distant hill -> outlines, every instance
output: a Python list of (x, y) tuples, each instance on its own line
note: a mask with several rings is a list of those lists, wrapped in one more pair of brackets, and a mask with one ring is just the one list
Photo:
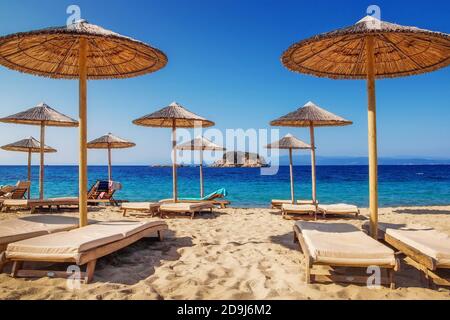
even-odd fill
[[(379, 165), (446, 165), (450, 165), (450, 159), (432, 159), (420, 158), (384, 157), (380, 157), (378, 160)], [(317, 156), (316, 159), (317, 165), (368, 165), (368, 157), (329, 157)], [(294, 156), (294, 161), (295, 165), (310, 165), (311, 161), (310, 155), (304, 155), (298, 156)], [(289, 160), (288, 156), (280, 156), (280, 165), (289, 165)], [(270, 160), (268, 158), (268, 163)]]

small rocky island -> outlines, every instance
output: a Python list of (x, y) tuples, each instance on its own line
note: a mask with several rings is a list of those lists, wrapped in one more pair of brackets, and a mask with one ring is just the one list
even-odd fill
[(234, 167), (255, 168), (266, 167), (268, 166), (264, 158), (258, 154), (238, 151), (228, 152), (224, 154), (222, 159), (215, 162), (210, 167)]

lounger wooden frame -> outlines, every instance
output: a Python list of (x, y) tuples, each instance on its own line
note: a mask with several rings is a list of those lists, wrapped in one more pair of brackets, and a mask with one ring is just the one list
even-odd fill
[[(314, 260), (309, 251), (301, 231), (295, 224), (294, 229), (294, 242), (299, 242), (300, 248), (304, 255), (306, 263), (305, 270), (305, 275), (306, 283), (309, 284), (315, 282), (335, 282), (350, 283), (367, 284), (367, 276), (350, 276), (332, 273), (326, 274), (315, 271), (314, 266), (344, 267), (366, 268), (370, 266), (366, 264), (353, 264), (341, 263), (343, 264), (335, 263), (331, 264), (314, 261)], [(376, 265), (379, 267), (387, 271), (387, 276), (382, 276), (380, 280), (380, 284), (388, 286), (392, 289), (395, 289), (395, 271), (399, 271), (399, 262), (397, 258), (395, 266), (389, 265)]]
[(159, 210), (160, 204), (156, 203), (152, 204), (154, 205), (150, 205), (150, 203), (148, 208), (141, 207), (143, 208), (134, 207), (136, 208), (125, 208), (123, 207), (121, 208), (123, 217), (126, 217), (128, 211), (132, 211), (145, 212), (149, 213), (151, 217), (152, 217), (159, 213)]
[(38, 278), (43, 277), (68, 278), (72, 276), (72, 274), (62, 271), (36, 270), (31, 270), (23, 269), (23, 262), (39, 262), (62, 263), (73, 263), (79, 266), (86, 265), (86, 271), (80, 273), (81, 281), (88, 283), (92, 280), (95, 270), (97, 259), (110, 254), (128, 246), (149, 235), (157, 231), (159, 241), (163, 241), (163, 232), (169, 228), (166, 224), (156, 226), (152, 226), (123, 239), (101, 246), (92, 249), (82, 253), (78, 259), (68, 258), (69, 259), (63, 258), (41, 259), (37, 258), (23, 260), (19, 259), (11, 259), (6, 262), (12, 261), (13, 265), (11, 275), (13, 277)]
[(431, 287), (434, 285), (443, 286), (450, 286), (450, 277), (439, 275), (439, 269), (450, 269), (450, 264), (446, 265), (440, 264), (433, 258), (427, 255), (413, 247), (393, 237), (388, 234), (383, 230), (379, 229), (378, 234), (379, 238), (383, 240), (390, 245), (404, 254), (409, 258), (407, 263), (409, 263), (422, 272), (422, 274), (427, 282), (428, 286)]

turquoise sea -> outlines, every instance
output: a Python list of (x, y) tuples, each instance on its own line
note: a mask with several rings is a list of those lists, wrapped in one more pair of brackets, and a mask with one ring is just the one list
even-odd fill
[[(450, 165), (436, 165), (420, 166), (412, 165), (410, 166), (379, 166), (379, 198), (380, 206), (424, 205), (450, 205)], [(278, 174), (273, 176), (262, 176), (259, 168), (204, 168), (205, 184), (205, 194), (222, 187), (228, 190), (232, 205), (238, 207), (267, 207), (271, 199), (286, 199), (290, 198), (289, 167), (280, 167)], [(317, 166), (318, 199), (322, 203), (332, 203), (343, 202), (355, 204), (362, 207), (368, 207), (368, 166)], [(127, 199), (133, 201), (156, 200), (171, 197), (172, 187), (171, 168), (140, 166), (114, 166), (113, 171), (113, 180), (123, 183), (123, 189), (117, 193), (116, 198)], [(78, 191), (78, 168), (74, 166), (46, 166), (46, 197), (76, 196)], [(179, 168), (179, 194), (183, 197), (197, 196), (199, 192), (199, 168), (191, 167)], [(296, 197), (303, 199), (311, 198), (311, 189), (310, 166), (297, 166), (295, 169)], [(26, 166), (0, 166), (0, 185), (13, 184), (18, 180), (26, 178)], [(89, 166), (89, 186), (98, 179), (104, 179), (107, 175), (107, 166)], [(38, 196), (38, 166), (33, 166), (32, 196)]]

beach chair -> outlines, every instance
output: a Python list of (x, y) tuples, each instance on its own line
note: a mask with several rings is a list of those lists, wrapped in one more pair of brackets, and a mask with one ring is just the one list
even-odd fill
[(446, 234), (427, 227), (410, 225), (379, 223), (379, 237), (397, 250), (406, 255), (408, 263), (412, 265), (423, 273), (424, 278), (427, 280), (429, 286), (435, 285), (446, 286), (450, 286), (450, 237)]
[(209, 201), (207, 202), (213, 202), (214, 205), (219, 206), (221, 207), (219, 208), (225, 208), (232, 203), (228, 200), (222, 198), (225, 198), (228, 194), (226, 190), (227, 189), (221, 188), (201, 198), (180, 198), (179, 200), (182, 202), (187, 202), (192, 203)]
[[(275, 199), (271, 200), (271, 208), (274, 209), (281, 209), (282, 205), (285, 204), (292, 204), (292, 200), (284, 200)], [(303, 205), (313, 205), (315, 204), (313, 200), (298, 200), (294, 203), (296, 204)]]
[(36, 216), (24, 217), (10, 220), (0, 221), (0, 271), (1, 273), (6, 262), (5, 251), (9, 243), (11, 243), (47, 234), (70, 230), (78, 227), (78, 219), (73, 217), (61, 216), (51, 215), (53, 216), (35, 215)]
[(97, 259), (110, 254), (128, 246), (137, 241), (152, 234), (157, 233), (159, 239), (163, 240), (163, 232), (168, 229), (167, 224), (162, 221), (145, 222), (123, 221), (110, 221), (108, 222), (101, 222), (69, 231), (46, 235), (30, 239), (20, 241), (8, 244), (5, 255), (6, 261), (10, 261), (14, 263), (12, 269), (11, 276), (16, 277), (36, 278), (42, 277), (73, 278), (74, 275), (65, 271), (54, 271), (31, 269), (23, 269), (23, 262), (73, 263), (78, 266), (82, 266), (86, 265), (86, 272), (80, 272), (80, 280), (88, 283), (92, 280), (94, 273)]
[(3, 199), (24, 199), (27, 192), (31, 185), (30, 181), (18, 181), (15, 186), (5, 186), (1, 188), (0, 189), (0, 198)]
[[(113, 198), (114, 193), (122, 188), (122, 186), (120, 183), (112, 181), (101, 181), (99, 180), (92, 186), (88, 193), (88, 200), (98, 200), (99, 203), (103, 202), (104, 203), (110, 203), (117, 206), (120, 202), (126, 202), (122, 200), (117, 200)], [(91, 201), (91, 205), (95, 203), (94, 201)]]
[(160, 204), (159, 210), (161, 219), (165, 213), (189, 213), (193, 220), (195, 213), (200, 213), (209, 210), (212, 214), (214, 206), (212, 202), (196, 202), (198, 203), (180, 202), (175, 203), (173, 202), (164, 202)]
[[(306, 279), (306, 283), (319, 282), (350, 282), (366, 284), (369, 276), (343, 274), (334, 269), (337, 267), (360, 268), (372, 268), (375, 266), (387, 271), (387, 276), (380, 274), (380, 284), (388, 285), (393, 289), (395, 288), (394, 273), (399, 267), (399, 263), (395, 256), (394, 251), (386, 246), (375, 240), (362, 231), (350, 224), (338, 223), (324, 223), (300, 221), (294, 225), (294, 241), (298, 241), (306, 261), (305, 271)], [(314, 266), (327, 266), (331, 269), (326, 273), (321, 270), (315, 270)]]
[(312, 204), (282, 204), (281, 208), (282, 216), (285, 217), (289, 214), (293, 214), (312, 215), (316, 218), (317, 210), (317, 206)]
[(354, 205), (352, 205), (340, 203), (341, 204), (332, 204), (328, 205), (320, 204), (318, 206), (318, 212), (322, 213), (325, 218), (326, 216), (327, 215), (353, 215), (358, 216), (360, 212), (358, 207)]
[(127, 202), (129, 203), (124, 203), (121, 205), (121, 209), (124, 217), (126, 216), (128, 211), (137, 211), (147, 215), (149, 214), (153, 217), (155, 214), (159, 212), (160, 203), (150, 202)]

